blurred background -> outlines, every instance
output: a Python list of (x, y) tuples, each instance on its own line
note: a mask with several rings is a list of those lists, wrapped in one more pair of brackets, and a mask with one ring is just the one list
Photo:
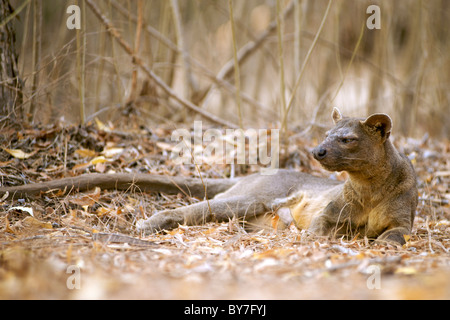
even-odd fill
[[(33, 123), (49, 123), (63, 118), (68, 122), (82, 123), (98, 119), (119, 125), (126, 116), (147, 126), (164, 124), (193, 126), (193, 120), (206, 118), (183, 105), (183, 100), (218, 118), (244, 128), (283, 128), (299, 132), (331, 125), (331, 106), (338, 106), (346, 115), (363, 116), (376, 112), (390, 113), (394, 121), (394, 133), (419, 138), (426, 134), (439, 138), (449, 138), (450, 131), (450, 2), (446, 0), (359, 1), (349, 0), (189, 0), (102, 0), (93, 2), (97, 10), (97, 15), (89, 1), (10, 0), (11, 7), (21, 12), (11, 21), (15, 29), (19, 76), (23, 82), (23, 100), (15, 106), (24, 120)], [(66, 11), (71, 4), (79, 5), (81, 14), (81, 30), (69, 30), (66, 24), (71, 14)], [(367, 29), (366, 23), (371, 14), (365, 12), (370, 4), (380, 7), (380, 29)], [(118, 42), (118, 38), (130, 48), (139, 62)], [(144, 67), (151, 71), (166, 87), (144, 72)], [(108, 32), (112, 25), (117, 33)]]

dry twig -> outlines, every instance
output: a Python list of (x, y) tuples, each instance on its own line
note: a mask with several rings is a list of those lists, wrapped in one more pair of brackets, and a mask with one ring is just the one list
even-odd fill
[(189, 101), (182, 98), (173, 91), (167, 84), (145, 65), (143, 61), (134, 51), (108, 19), (103, 15), (97, 6), (92, 0), (86, 0), (86, 2), (93, 12), (106, 27), (108, 32), (113, 36), (120, 45), (132, 58), (134, 63), (140, 67), (148, 77), (150, 77), (165, 93), (185, 107), (201, 115), (206, 119), (229, 128), (239, 128), (235, 124), (220, 118), (200, 108)]

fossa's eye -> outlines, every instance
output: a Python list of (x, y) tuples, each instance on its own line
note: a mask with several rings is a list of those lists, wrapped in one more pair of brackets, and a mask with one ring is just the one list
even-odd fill
[(348, 144), (352, 142), (356, 141), (358, 140), (354, 137), (344, 137), (340, 139), (340, 142), (344, 144)]

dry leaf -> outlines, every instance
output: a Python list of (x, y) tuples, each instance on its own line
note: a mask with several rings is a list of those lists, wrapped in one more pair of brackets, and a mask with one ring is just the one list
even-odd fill
[(100, 156), (95, 158), (90, 161), (90, 164), (94, 165), (100, 163), (104, 163), (108, 161), (104, 156)]
[(27, 217), (22, 220), (22, 225), (28, 228), (37, 228), (52, 229), (52, 224), (49, 222), (43, 222), (34, 218), (34, 217), (29, 216), (31, 217)]
[(105, 163), (97, 163), (95, 166), (95, 171), (100, 173), (104, 173), (106, 169), (106, 167)]
[(124, 152), (124, 148), (108, 148), (103, 151), (102, 154), (103, 155), (107, 158), (111, 158), (115, 156), (119, 155)]
[(21, 159), (21, 160), (30, 158), (32, 156), (37, 153), (37, 150), (36, 150), (31, 153), (26, 153), (21, 150), (17, 149), (11, 149), (3, 148), (4, 152), (5, 151), (14, 157), (14, 158)]
[(0, 167), (3, 167), (8, 165), (12, 163), (13, 163), (14, 160), (8, 160), (10, 161), (6, 161), (4, 162), (0, 161)]
[(250, 239), (261, 243), (265, 244), (269, 243), (269, 240), (266, 238), (259, 237), (257, 236), (253, 236), (255, 237), (251, 237)]
[(102, 216), (108, 215), (114, 212), (114, 211), (115, 210), (104, 207), (99, 207), (96, 212), (97, 215), (101, 217), (104, 217)]
[(93, 157), (97, 154), (96, 153), (94, 150), (84, 149), (79, 149), (74, 152), (82, 157)]
[(157, 142), (156, 145), (157, 146), (161, 149), (167, 151), (172, 151), (174, 147), (174, 146), (171, 145), (167, 143), (161, 142)]
[(49, 190), (45, 192), (46, 195), (52, 197), (59, 197), (63, 196), (66, 192), (67, 190), (67, 186), (66, 188), (62, 190), (63, 189), (55, 189)]
[(418, 270), (413, 267), (400, 267), (395, 270), (395, 274), (412, 275), (416, 274)]
[(92, 164), (90, 163), (81, 163), (83, 164), (78, 164), (73, 167), (72, 170), (75, 171), (79, 171), (84, 170), (90, 166)]
[(98, 202), (100, 195), (101, 189), (98, 187), (96, 187), (93, 193), (88, 194), (77, 197), (75, 197), (69, 200), (69, 202), (83, 207), (88, 206), (86, 207), (91, 206)]
[(102, 122), (96, 117), (95, 119), (94, 119), (99, 130), (101, 130), (107, 132), (111, 132), (111, 128), (110, 127), (106, 125)]
[(3, 231), (8, 232), (14, 234), (16, 233), (15, 230), (10, 227), (10, 224), (8, 219), (7, 218), (6, 216), (5, 221), (5, 230)]
[(23, 212), (27, 212), (30, 216), (34, 216), (33, 211), (33, 209), (31, 208), (29, 208), (21, 206), (15, 206), (17, 207), (13, 207), (8, 210), (9, 211), (14, 210), (18, 210)]

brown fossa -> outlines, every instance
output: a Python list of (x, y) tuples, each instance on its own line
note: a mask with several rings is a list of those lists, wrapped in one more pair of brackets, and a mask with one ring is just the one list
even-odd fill
[(404, 235), (410, 234), (418, 201), (416, 177), (412, 164), (404, 155), (398, 152), (389, 139), (392, 126), (391, 118), (385, 114), (374, 114), (366, 118), (344, 117), (338, 109), (334, 108), (332, 114), (335, 127), (328, 132), (324, 141), (313, 150), (314, 157), (328, 171), (346, 171), (349, 178), (344, 182), (317, 177), (304, 173), (281, 169), (272, 175), (253, 174), (239, 179), (196, 179), (180, 177), (170, 177), (147, 174), (89, 174), (42, 183), (0, 188), (0, 198), (4, 200), (28, 196), (56, 190), (81, 191), (94, 188), (130, 190), (133, 186), (142, 191), (157, 191), (171, 193), (182, 191), (193, 196), (205, 198), (205, 183), (208, 197), (214, 198), (188, 206), (157, 212), (147, 219), (138, 221), (135, 226), (144, 233), (175, 228), (180, 224), (195, 225), (213, 221), (227, 221), (235, 216), (251, 225), (276, 213), (285, 226), (294, 223), (299, 229), (305, 229), (318, 236), (341, 235), (366, 237), (380, 242), (405, 243)]
[(148, 219), (139, 221), (136, 226), (145, 232), (177, 227), (180, 224), (194, 225), (212, 221), (226, 221), (232, 217), (236, 217), (252, 222), (269, 213), (278, 213), (285, 225), (294, 222), (299, 229), (306, 229), (319, 236), (336, 235), (361, 236), (381, 242), (389, 242), (399, 244), (405, 243), (404, 236), (410, 234), (417, 206), (418, 196), (415, 173), (412, 165), (406, 156), (398, 152), (389, 139), (392, 126), (391, 118), (385, 114), (374, 114), (366, 118), (356, 118), (344, 117), (338, 109), (334, 108), (332, 114), (335, 127), (328, 132), (324, 141), (313, 150), (313, 155), (325, 169), (332, 171), (346, 171), (349, 177), (345, 183), (288, 170), (280, 170), (274, 175), (266, 176), (255, 174), (243, 178), (225, 192), (216, 195), (213, 199), (184, 207), (157, 213)]

